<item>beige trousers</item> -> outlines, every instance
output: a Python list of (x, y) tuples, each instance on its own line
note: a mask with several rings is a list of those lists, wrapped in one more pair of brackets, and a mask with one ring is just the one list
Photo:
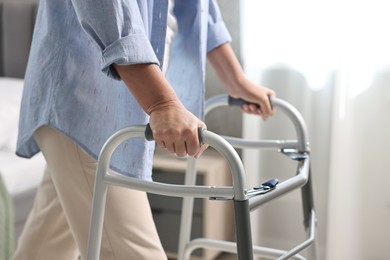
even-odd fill
[[(35, 138), (47, 162), (43, 180), (38, 190), (33, 208), (29, 216), (24, 230), (18, 242), (18, 246), (13, 259), (18, 260), (76, 260), (80, 254), (82, 259), (86, 258), (87, 241), (93, 188), (96, 166), (96, 161), (86, 154), (82, 149), (63, 134), (45, 125), (36, 131)], [(146, 193), (118, 187), (110, 186), (108, 191), (102, 243), (100, 260), (115, 260), (154, 260), (167, 259), (162, 247), (156, 231)]]

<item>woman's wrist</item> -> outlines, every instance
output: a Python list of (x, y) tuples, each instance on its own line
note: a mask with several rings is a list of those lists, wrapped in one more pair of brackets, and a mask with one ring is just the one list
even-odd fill
[(182, 108), (183, 106), (179, 100), (177, 99), (173, 99), (169, 100), (161, 100), (153, 104), (148, 108), (144, 111), (149, 115), (151, 115), (153, 112), (158, 111), (164, 110), (168, 108), (174, 108), (172, 107), (178, 108)]

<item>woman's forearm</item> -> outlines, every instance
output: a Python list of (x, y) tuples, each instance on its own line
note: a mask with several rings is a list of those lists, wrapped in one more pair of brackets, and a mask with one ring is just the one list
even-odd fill
[(177, 97), (173, 89), (165, 78), (157, 65), (153, 64), (138, 64), (136, 65), (114, 65), (114, 67), (121, 78), (125, 83), (134, 97), (144, 110), (150, 117), (149, 123), (153, 132), (154, 139), (159, 146), (166, 149), (170, 152), (175, 153), (179, 156), (183, 156), (188, 155), (198, 157), (207, 146), (201, 146), (198, 137), (198, 127), (206, 127), (204, 123), (187, 110)]
[(125, 83), (134, 97), (146, 113), (150, 115), (155, 109), (168, 105), (174, 104), (175, 103), (180, 104), (174, 91), (161, 72), (159, 68), (156, 64), (145, 64), (123, 65), (119, 65), (113, 64), (114, 67), (121, 78)]
[[(271, 105), (269, 101), (269, 96), (274, 95), (274, 91), (265, 87), (257, 85), (247, 79), (239, 62), (229, 43), (225, 43), (214, 49), (208, 53), (208, 59), (216, 72), (223, 85), (229, 94), (230, 95), (236, 98), (241, 98), (246, 100), (254, 104), (242, 106), (244, 112), (261, 115), (263, 119), (267, 119), (273, 113)], [(255, 105), (255, 104), (261, 105), (259, 106)]]
[(241, 66), (236, 56), (229, 43), (225, 43), (227, 44), (223, 44), (209, 52), (207, 56), (208, 60), (216, 72), (224, 87), (230, 95), (234, 96), (239, 95), (237, 92), (238, 88), (242, 83), (243, 80), (245, 80), (245, 76)]

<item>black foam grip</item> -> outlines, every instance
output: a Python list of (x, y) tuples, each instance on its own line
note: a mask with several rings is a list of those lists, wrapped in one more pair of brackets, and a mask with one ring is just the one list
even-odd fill
[(150, 141), (154, 140), (153, 133), (149, 123), (146, 125), (145, 132), (145, 139), (149, 141)]
[[(149, 141), (150, 141), (154, 140), (153, 133), (152, 129), (151, 128), (149, 122), (146, 126), (145, 131), (145, 139)], [(203, 145), (203, 142), (202, 133), (204, 129), (203, 127), (199, 127), (198, 130), (198, 137), (200, 145)]]
[[(258, 107), (256, 108), (260, 108), (260, 105), (258, 104), (253, 103), (240, 98), (234, 98), (230, 96), (228, 98), (228, 102), (229, 106), (240, 106), (246, 104), (254, 104)], [(268, 96), (270, 104), (271, 104), (271, 109), (273, 109), (273, 106), (271, 100), (271, 96)]]

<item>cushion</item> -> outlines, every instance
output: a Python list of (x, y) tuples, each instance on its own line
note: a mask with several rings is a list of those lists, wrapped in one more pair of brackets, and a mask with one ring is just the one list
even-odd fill
[(23, 85), (23, 79), (7, 78), (0, 78), (0, 151), (15, 152), (16, 148), (16, 144), (18, 128), (18, 124), (20, 105), (22, 95)]

